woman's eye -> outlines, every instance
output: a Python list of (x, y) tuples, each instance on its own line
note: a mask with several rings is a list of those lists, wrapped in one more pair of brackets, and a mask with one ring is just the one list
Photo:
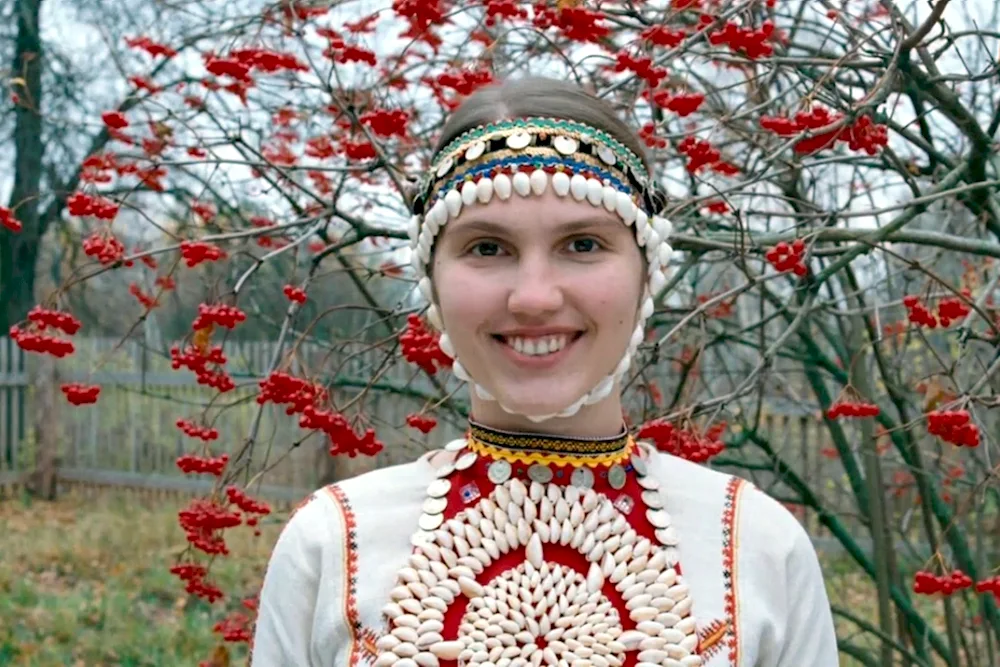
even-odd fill
[(484, 257), (495, 256), (499, 254), (501, 249), (498, 243), (490, 241), (481, 241), (476, 243), (470, 248), (470, 252), (474, 255)]
[(574, 253), (591, 253), (601, 249), (601, 244), (595, 239), (591, 237), (580, 237), (582, 238), (573, 239), (569, 245)]

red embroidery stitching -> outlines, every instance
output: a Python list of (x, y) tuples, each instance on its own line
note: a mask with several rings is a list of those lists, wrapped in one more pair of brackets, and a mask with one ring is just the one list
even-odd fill
[(715, 619), (699, 631), (699, 641), (698, 654), (706, 661), (721, 650), (723, 646), (723, 640), (729, 629), (729, 624), (728, 620)]
[(727, 631), (724, 638), (730, 664), (735, 667), (739, 665), (739, 608), (737, 596), (737, 579), (738, 575), (736, 557), (738, 546), (738, 518), (739, 512), (738, 499), (745, 480), (733, 476), (727, 484), (724, 505), (722, 535), (723, 561), (724, 607), (726, 618)]
[(361, 624), (357, 603), (358, 565), (357, 522), (349, 500), (343, 490), (338, 485), (329, 485), (327, 489), (341, 512), (346, 532), (344, 544), (344, 560), (346, 579), (348, 584), (345, 599), (344, 613), (351, 637), (351, 643), (349, 663), (352, 667), (357, 667), (362, 658), (366, 658), (370, 663), (376, 656), (375, 642), (378, 635)]

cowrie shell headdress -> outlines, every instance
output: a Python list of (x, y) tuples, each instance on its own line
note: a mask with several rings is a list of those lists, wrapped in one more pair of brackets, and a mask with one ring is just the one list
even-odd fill
[(582, 396), (558, 413), (539, 415), (520, 413), (499, 403), (510, 414), (522, 414), (536, 423), (556, 417), (574, 416), (583, 406), (596, 403), (608, 396), (627, 371), (643, 339), (646, 321), (654, 312), (653, 298), (666, 284), (665, 272), (673, 249), (667, 242), (672, 230), (671, 222), (657, 214), (663, 209), (663, 197), (650, 180), (641, 158), (607, 133), (580, 122), (550, 118), (523, 118), (495, 122), (466, 132), (439, 151), (416, 196), (408, 231), (419, 289), (430, 304), (426, 317), (441, 333), (439, 344), (443, 352), (454, 359), (453, 372), (462, 381), (469, 382), (481, 400), (498, 400), (471, 377), (458, 358), (432, 296), (431, 283), (427, 271), (434, 240), (448, 221), (459, 217), (463, 207), (489, 203), (494, 196), (504, 201), (513, 196), (541, 195), (550, 187), (559, 197), (570, 197), (617, 214), (624, 224), (633, 228), (638, 245), (645, 250), (649, 270), (637, 324), (624, 354), (613, 371)]

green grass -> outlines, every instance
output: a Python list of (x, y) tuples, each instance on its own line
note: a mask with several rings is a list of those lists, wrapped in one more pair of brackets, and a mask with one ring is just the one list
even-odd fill
[[(186, 544), (176, 521), (176, 512), (184, 503), (170, 500), (153, 509), (139, 507), (136, 501), (108, 497), (97, 500), (64, 499), (54, 504), (5, 501), (0, 506), (0, 666), (62, 667), (67, 666), (192, 666), (210, 658), (220, 643), (211, 626), (230, 608), (239, 607), (239, 599), (254, 594), (262, 578), (266, 560), (278, 532), (278, 526), (265, 527), (261, 538), (239, 529), (228, 540), (232, 554), (213, 565), (213, 574), (225, 591), (239, 595), (226, 606), (210, 606), (186, 594), (168, 570)], [(246, 650), (230, 646), (232, 663), (242, 663)]]

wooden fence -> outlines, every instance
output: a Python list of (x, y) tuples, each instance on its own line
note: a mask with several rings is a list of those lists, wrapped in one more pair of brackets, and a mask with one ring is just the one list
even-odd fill
[[(0, 490), (21, 480), (34, 464), (39, 429), (58, 442), (58, 478), (61, 485), (115, 486), (187, 494), (210, 490), (212, 479), (194, 479), (176, 469), (176, 457), (191, 450), (193, 441), (175, 425), (179, 418), (195, 420), (206, 410), (221, 439), (211, 445), (214, 453), (237, 453), (256, 424), (256, 436), (250, 468), (256, 471), (268, 465), (267, 486), (256, 489), (259, 494), (281, 501), (295, 501), (322, 483), (386, 465), (412, 460), (424, 451), (462, 433), (464, 424), (443, 422), (427, 437), (405, 426), (405, 417), (426, 407), (421, 395), (436, 396), (428, 379), (402, 360), (385, 358), (385, 353), (356, 350), (338, 370), (338, 402), (349, 400), (376, 375), (378, 384), (405, 387), (408, 393), (371, 392), (361, 410), (386, 446), (378, 457), (329, 457), (327, 444), (316, 435), (292, 447), (305, 433), (281, 406), (256, 404), (257, 384), (270, 366), (277, 348), (270, 341), (226, 345), (227, 368), (237, 382), (236, 390), (221, 395), (197, 384), (191, 371), (171, 369), (168, 353), (157, 353), (133, 341), (116, 348), (117, 340), (79, 339), (73, 356), (45, 366), (35, 354), (27, 356), (8, 339), (0, 338)], [(835, 507), (850, 512), (851, 500), (839, 461), (824, 454), (830, 447), (825, 426), (812, 414), (788, 410), (765, 417), (763, 430), (785, 460)], [(60, 382), (93, 382), (103, 387), (97, 404), (74, 408), (60, 394), (45, 402), (40, 392), (57, 392)], [(293, 366), (307, 370), (332, 369), (327, 350), (306, 346), (298, 350)], [(765, 465), (751, 465), (740, 473), (781, 497), (780, 477)], [(800, 517), (812, 533), (820, 533), (815, 519), (801, 512)], [(52, 414), (36, 414), (38, 405), (52, 406)], [(44, 377), (46, 367), (58, 375)], [(458, 387), (448, 379), (445, 389)]]

